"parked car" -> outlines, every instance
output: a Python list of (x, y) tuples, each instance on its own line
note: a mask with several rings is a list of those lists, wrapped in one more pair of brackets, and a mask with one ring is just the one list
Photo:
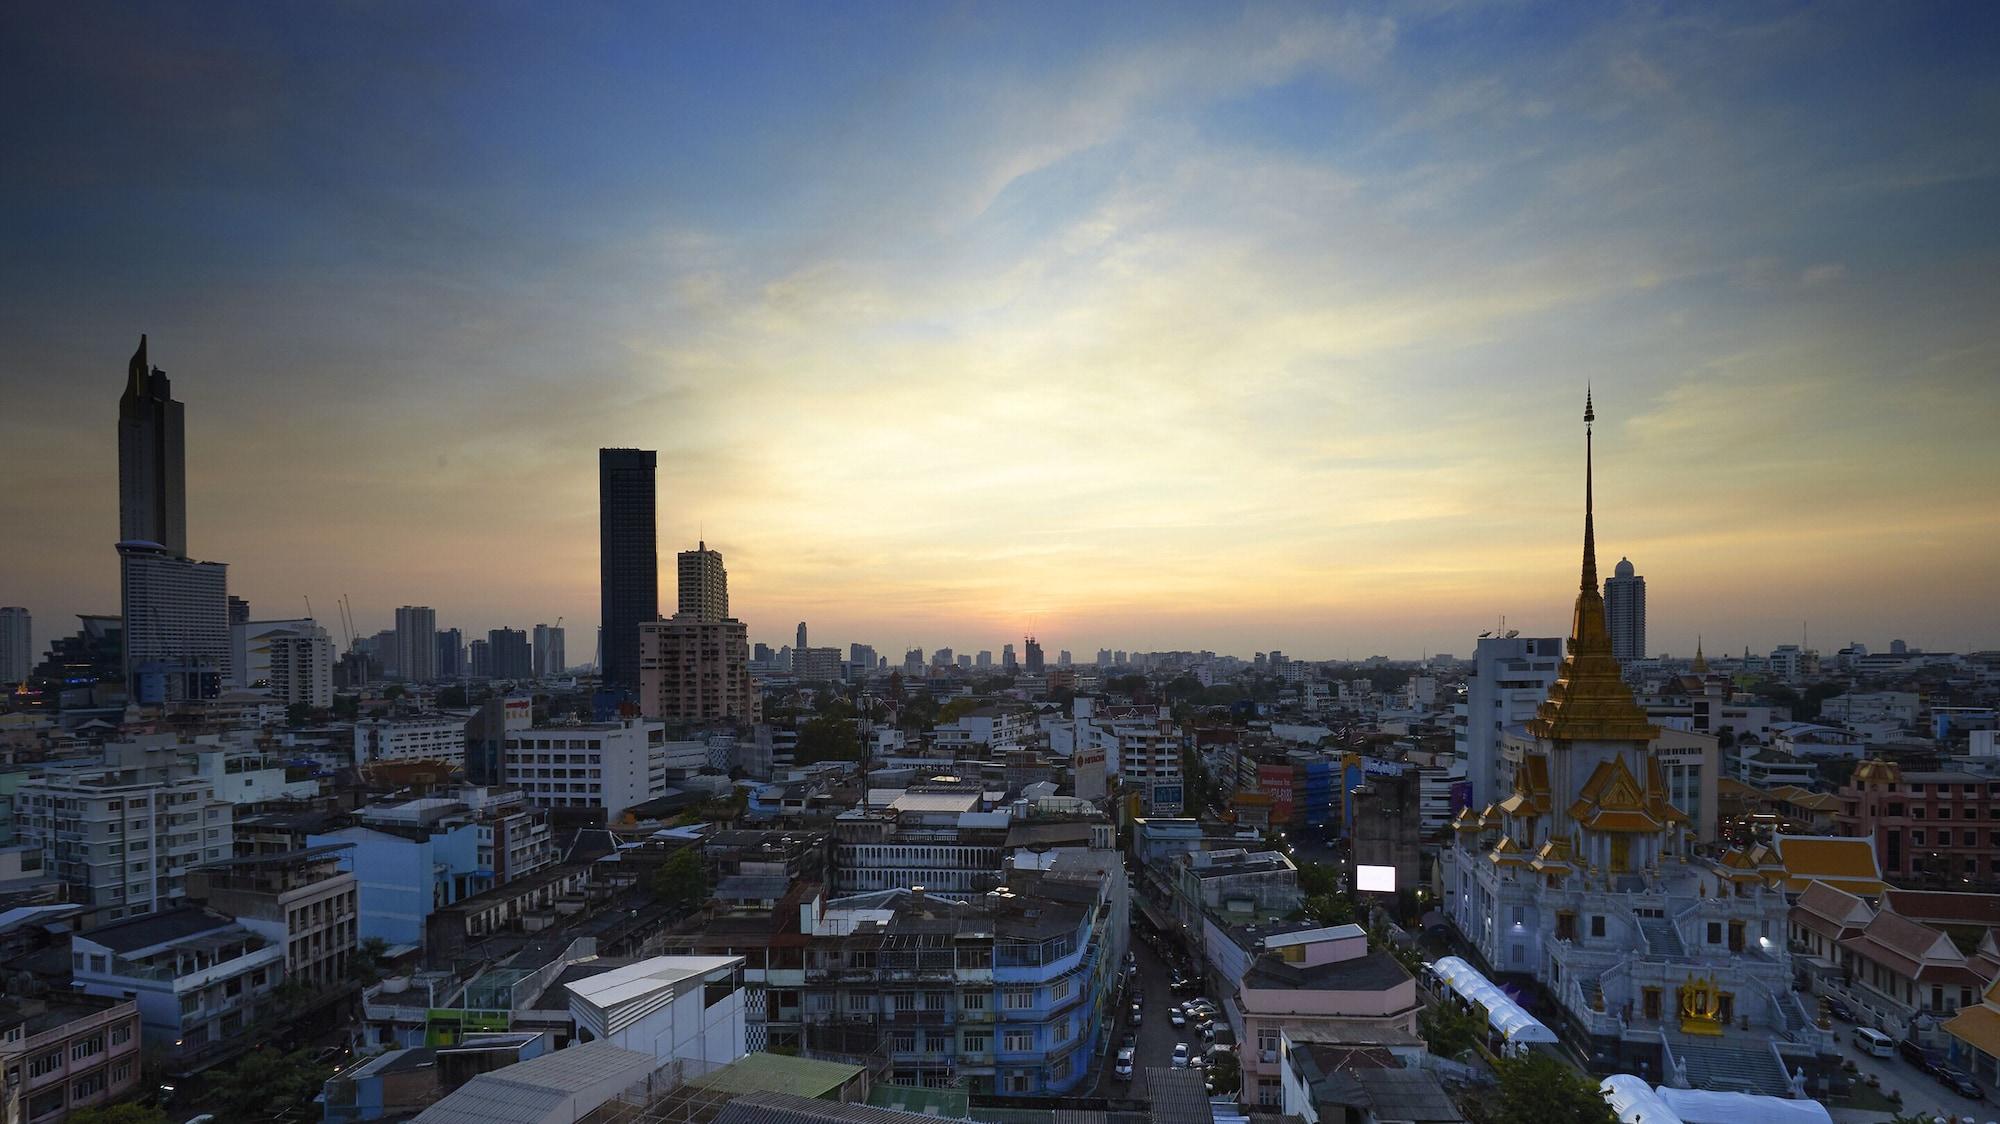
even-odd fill
[(1178, 1007), (1169, 1009), (1169, 1017), (1172, 1025), (1176, 1028), (1181, 1028), (1185, 1027), (1187, 1020), (1184, 1011)]
[(1963, 1072), (1947, 1065), (1941, 1065), (1935, 1068), (1935, 1075), (1939, 1081), (1964, 1097), (1975, 1100), (1983, 1100), (1983, 1092), (1976, 1082)]
[(1135, 1049), (1127, 1046), (1119, 1051), (1115, 1059), (1113, 1074), (1116, 1079), (1126, 1081), (1132, 1080), (1134, 1073), (1134, 1063)]
[(1828, 998), (1826, 1002), (1826, 1008), (1829, 1015), (1844, 1022), (1852, 1023), (1856, 1020), (1852, 1009), (1839, 999)]
[(1184, 1069), (1188, 1067), (1189, 1061), (1189, 1047), (1185, 1042), (1176, 1044), (1171, 1060), (1171, 1067), (1177, 1069)]
[(1121, 1048), (1130, 1049), (1135, 1049), (1137, 1044), (1137, 1035), (1129, 1031), (1124, 1034), (1121, 1044)]
[(1142, 1010), (1139, 1004), (1135, 1003), (1131, 1005), (1129, 1012), (1129, 1024), (1134, 1027), (1142, 1026)]
[(1912, 1040), (1904, 1039), (1898, 1043), (1897, 1050), (1904, 1059), (1929, 1074), (1936, 1074), (1940, 1067), (1940, 1061), (1934, 1052), (1925, 1050), (1920, 1044)]
[(1895, 1055), (1897, 1048), (1896, 1040), (1870, 1027), (1857, 1027), (1852, 1034), (1856, 1046), (1864, 1052), (1877, 1057), (1891, 1057)]

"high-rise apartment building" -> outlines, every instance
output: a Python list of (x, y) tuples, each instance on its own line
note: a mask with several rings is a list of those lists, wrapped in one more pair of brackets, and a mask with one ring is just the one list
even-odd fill
[(1034, 636), (1024, 637), (1025, 661), (1025, 669), (1030, 674), (1039, 675), (1045, 672), (1045, 660), (1043, 650)]
[(850, 664), (864, 674), (875, 669), (877, 662), (877, 655), (875, 649), (870, 645), (854, 643), (850, 645), (850, 653), (849, 660)]
[(493, 676), (490, 644), (487, 640), (475, 639), (468, 644), (468, 663), (470, 675), (477, 678), (487, 678)]
[(46, 872), (65, 881), (74, 901), (94, 907), (98, 921), (121, 919), (169, 907), (184, 894), (184, 877), (195, 865), (223, 860), (233, 855), (233, 808), (216, 793), (214, 780), (179, 762), (161, 766), (131, 766), (119, 761), (47, 769), (21, 783), (14, 797), (16, 829), (21, 842), (40, 848), (47, 862)]
[(704, 541), (699, 543), (696, 550), (680, 552), (678, 556), (678, 614), (705, 621), (721, 621), (729, 616), (726, 570), (720, 552), (707, 549)]
[(435, 665), (437, 678), (442, 681), (460, 679), (467, 674), (463, 633), (459, 628), (439, 630), (436, 634), (436, 647)]
[(1614, 571), (1614, 576), (1604, 582), (1603, 597), (1614, 658), (1624, 665), (1646, 657), (1646, 594), (1644, 578), (1635, 574), (1634, 568), (1629, 559), (1621, 558)]
[(414, 682), (429, 682), (437, 679), (436, 660), (436, 613), (431, 607), (406, 605), (398, 608), (395, 615), (397, 666), (402, 678)]
[(124, 542), (119, 544), (125, 642), (125, 672), (131, 700), (146, 704), (215, 697), (230, 677), (232, 657), (226, 586), (226, 564), (194, 561), (148, 543)]
[(980, 650), (975, 657), (975, 667), (979, 670), (989, 670), (993, 664), (993, 653), (989, 650)]
[(11, 685), (26, 681), (32, 670), (32, 620), (29, 611), (22, 607), (0, 607), (0, 685)]
[(149, 366), (146, 336), (142, 335), (140, 345), (128, 363), (128, 382), (120, 401), (119, 422), (120, 541), (156, 544), (174, 557), (187, 554), (184, 455), (184, 405), (172, 398), (169, 380), (164, 372)]
[(942, 647), (934, 651), (931, 656), (931, 665), (940, 668), (953, 668), (957, 662), (954, 650), (949, 647)]
[(806, 622), (802, 621), (798, 623), (796, 631), (796, 640), (795, 649), (802, 649), (808, 647), (808, 630)]
[(533, 675), (533, 667), (529, 637), (526, 631), (503, 628), (489, 631), (487, 640), (490, 665), (489, 675), (494, 678), (526, 679)]
[(564, 629), (538, 623), (533, 630), (532, 650), (533, 672), (536, 678), (560, 676), (566, 667), (565, 641)]
[(601, 677), (606, 686), (637, 688), (640, 675), (639, 626), (659, 619), (655, 485), (656, 451), (636, 449), (600, 449), (600, 477)]
[(1550, 685), (1555, 681), (1563, 649), (1559, 637), (1483, 637), (1477, 641), (1474, 676), (1467, 683), (1466, 701), (1455, 719), (1456, 749), (1466, 764), (1473, 809), (1480, 809), (1504, 796), (1498, 781), (1502, 731), (1508, 726), (1527, 722), (1547, 696)]
[(1018, 671), (1018, 662), (1014, 647), (1011, 643), (1003, 645), (1002, 656), (1002, 665), (1004, 670), (1010, 673)]
[(336, 658), (329, 634), (310, 617), (286, 620), (246, 621), (231, 625), (234, 682), (240, 687), (264, 688), (285, 705), (304, 704), (320, 709), (332, 706), (332, 669)]
[[(727, 616), (726, 572), (721, 555), (700, 543), (696, 551), (679, 553), (679, 611), (672, 619), (641, 625), (640, 706), (645, 717), (671, 721), (730, 721), (746, 723), (756, 722), (761, 712), (759, 695), (749, 675), (750, 648), (745, 624)], [(831, 653), (835, 678), (838, 674), (838, 650), (800, 650)]]

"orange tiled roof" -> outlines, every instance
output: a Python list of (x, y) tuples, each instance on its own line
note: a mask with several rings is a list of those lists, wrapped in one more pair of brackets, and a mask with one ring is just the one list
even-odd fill
[(1943, 1024), (1943, 1029), (1949, 1034), (1991, 1057), (2000, 1057), (2000, 1010), (1981, 1005), (1964, 1008), (1952, 1019)]

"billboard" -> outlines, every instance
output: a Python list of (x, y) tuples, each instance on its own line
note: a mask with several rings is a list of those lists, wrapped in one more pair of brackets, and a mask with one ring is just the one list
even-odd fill
[(1364, 892), (1375, 892), (1394, 893), (1396, 889), (1396, 867), (1390, 866), (1357, 865), (1357, 889)]

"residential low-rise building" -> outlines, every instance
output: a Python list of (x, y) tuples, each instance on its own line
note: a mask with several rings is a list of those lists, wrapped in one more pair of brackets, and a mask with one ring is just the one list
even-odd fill
[(187, 878), (188, 901), (211, 907), (284, 948), (287, 978), (318, 988), (328, 988), (346, 980), (349, 961), (358, 944), (359, 895), (356, 875), (341, 869), (340, 856), (346, 846), (329, 845), (283, 854), (236, 858), (194, 869)]
[(140, 1020), (137, 1002), (127, 999), (105, 999), (75, 994), (0, 1000), (0, 1114), (6, 1124), (60, 1124), (77, 1111), (121, 1100), (137, 1090), (142, 1076)]
[(1840, 790), (1842, 805), (1836, 819), (1845, 834), (1872, 839), (1885, 877), (1908, 881), (1936, 883), (1956, 887), (2000, 882), (2000, 778), (1959, 770), (1905, 770), (1889, 759), (1870, 759), (1857, 766), (1847, 786)]
[(284, 980), (285, 948), (227, 916), (205, 908), (185, 906), (76, 933), (72, 939), (72, 976), (77, 988), (92, 995), (136, 999), (146, 1043), (176, 1069), (199, 1068), (247, 1048), (253, 1042), (245, 1033), (261, 1019), (277, 1014), (271, 995)]
[(465, 760), (466, 740), (465, 718), (428, 714), (365, 719), (355, 723), (353, 761), (358, 766), (385, 761), (440, 761), (463, 764)]
[(663, 722), (630, 719), (619, 722), (542, 727), (507, 732), (504, 771), (507, 783), (519, 789), (532, 805), (545, 808), (599, 811), (607, 822), (615, 820), (631, 807), (662, 795), (666, 788), (666, 740)]

